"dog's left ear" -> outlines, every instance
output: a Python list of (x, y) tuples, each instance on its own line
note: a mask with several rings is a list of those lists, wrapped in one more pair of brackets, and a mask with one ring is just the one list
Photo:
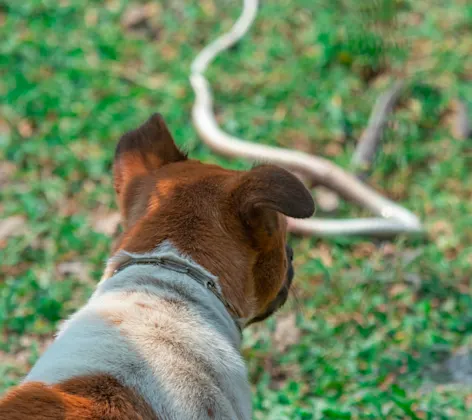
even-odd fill
[(134, 206), (142, 207), (146, 205), (148, 199), (144, 181), (146, 177), (156, 170), (165, 165), (176, 162), (186, 160), (186, 156), (177, 147), (161, 115), (157, 113), (151, 116), (142, 126), (123, 135), (117, 145), (113, 167), (114, 177), (114, 186), (125, 223), (127, 224), (130, 213), (137, 214), (137, 209), (131, 210), (127, 208), (127, 201), (132, 202)]
[(185, 160), (186, 156), (178, 149), (161, 115), (157, 113), (151, 116), (142, 126), (123, 135), (118, 144), (116, 150), (114, 164), (114, 186), (118, 196), (122, 192), (124, 188), (134, 177), (145, 175), (167, 164), (180, 161)]

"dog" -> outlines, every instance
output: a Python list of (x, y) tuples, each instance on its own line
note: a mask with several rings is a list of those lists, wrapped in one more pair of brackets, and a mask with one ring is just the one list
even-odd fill
[(113, 166), (115, 191), (122, 218), (123, 233), (116, 241), (100, 282), (88, 303), (63, 324), (54, 341), (37, 362), (21, 384), (7, 393), (0, 403), (0, 420), (55, 419), (139, 419), (144, 420), (251, 419), (251, 397), (246, 368), (240, 353), (242, 330), (249, 325), (267, 318), (285, 303), (293, 279), (292, 252), (286, 241), (286, 217), (307, 218), (314, 212), (314, 202), (309, 192), (297, 177), (282, 168), (270, 165), (257, 166), (248, 171), (234, 171), (190, 159), (178, 149), (161, 115), (155, 113), (140, 127), (122, 136), (117, 147)]

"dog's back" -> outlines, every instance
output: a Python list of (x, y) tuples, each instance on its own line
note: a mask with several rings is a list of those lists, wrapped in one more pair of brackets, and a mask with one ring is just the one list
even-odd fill
[(142, 127), (123, 136), (117, 148), (114, 166), (114, 181), (123, 220), (124, 230), (97, 290), (86, 305), (65, 323), (54, 342), (39, 360), (21, 385), (7, 394), (0, 404), (0, 419), (159, 419), (163, 420), (222, 419), (251, 419), (250, 388), (240, 350), (241, 328), (270, 316), (286, 301), (293, 276), (290, 248), (286, 246), (286, 215), (292, 217), (309, 217), (314, 209), (313, 198), (297, 178), (283, 169), (268, 165), (241, 172), (228, 170), (189, 159), (177, 149), (160, 115), (153, 115)]

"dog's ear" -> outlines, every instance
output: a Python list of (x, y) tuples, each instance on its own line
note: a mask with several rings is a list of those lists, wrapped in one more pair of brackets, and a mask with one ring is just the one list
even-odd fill
[(233, 196), (243, 222), (256, 230), (256, 234), (262, 229), (264, 236), (271, 235), (271, 230), (278, 227), (276, 212), (295, 218), (308, 218), (314, 213), (315, 207), (311, 194), (298, 178), (286, 170), (272, 165), (261, 165), (247, 172), (242, 176), (233, 192)]
[(135, 177), (146, 175), (155, 170), (167, 164), (180, 161), (185, 160), (186, 156), (178, 149), (161, 115), (157, 113), (151, 116), (142, 126), (123, 135), (118, 144), (116, 150), (114, 164), (114, 187), (119, 196), (126, 185)]
[(152, 172), (167, 164), (186, 160), (186, 156), (177, 147), (161, 115), (156, 113), (151, 116), (142, 126), (123, 135), (117, 145), (113, 167), (114, 177), (114, 186), (125, 224), (129, 226), (131, 218), (135, 219), (146, 206), (150, 191), (150, 183), (146, 181)]

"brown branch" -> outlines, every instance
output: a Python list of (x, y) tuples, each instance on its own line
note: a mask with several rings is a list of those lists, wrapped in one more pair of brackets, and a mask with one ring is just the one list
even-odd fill
[(397, 102), (403, 89), (404, 85), (404, 81), (397, 81), (391, 89), (379, 96), (372, 110), (367, 126), (357, 144), (357, 146), (352, 158), (352, 164), (356, 171), (362, 173), (367, 171), (371, 166), (381, 141), (385, 126), (388, 120), (388, 114), (391, 113)]
[[(388, 114), (391, 113), (399, 98), (404, 86), (404, 82), (400, 81), (395, 83), (392, 88), (378, 97), (371, 112), (367, 126), (357, 144), (357, 146), (351, 161), (355, 173), (361, 180), (365, 180), (367, 174), (372, 165), (375, 156), (379, 147), (388, 118)], [(330, 197), (334, 202), (337, 196), (335, 192), (332, 192)]]
[(472, 138), (472, 124), (470, 120), (469, 111), (467, 105), (464, 101), (457, 100), (457, 108), (456, 117), (454, 121), (454, 131), (459, 139), (465, 139)]

